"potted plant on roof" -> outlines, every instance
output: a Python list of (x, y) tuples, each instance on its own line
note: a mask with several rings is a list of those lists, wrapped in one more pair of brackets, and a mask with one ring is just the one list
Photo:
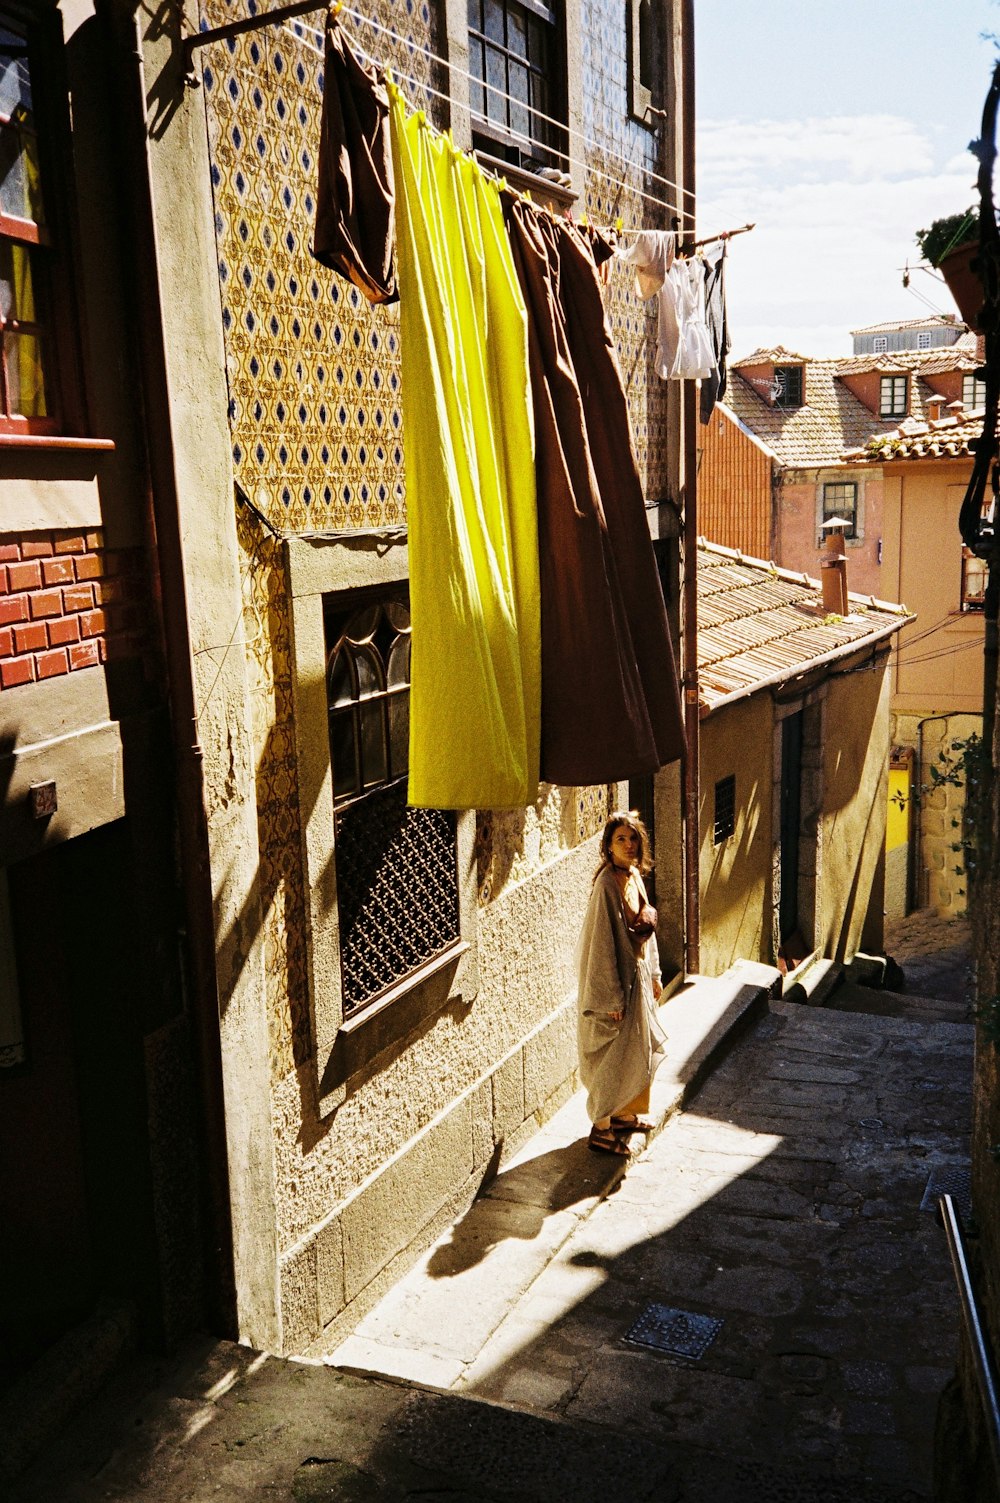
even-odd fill
[(928, 229), (918, 230), (916, 238), (923, 259), (941, 272), (965, 322), (974, 330), (978, 327), (978, 316), (984, 301), (983, 286), (975, 265), (980, 245), (978, 208), (973, 207), (964, 212), (950, 215), (934, 221)]

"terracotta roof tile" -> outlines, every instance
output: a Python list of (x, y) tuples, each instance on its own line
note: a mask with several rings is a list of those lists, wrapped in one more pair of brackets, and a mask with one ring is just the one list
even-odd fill
[(970, 413), (962, 413), (927, 422), (907, 424), (871, 440), (862, 448), (844, 454), (849, 463), (867, 462), (881, 463), (888, 460), (934, 458), (970, 458), (975, 454), (971, 444), (982, 435), (984, 417), (983, 410), (979, 409)]
[(771, 348), (760, 348), (736, 361), (729, 361), (729, 368), (734, 369), (744, 365), (800, 363), (807, 363), (808, 357), (790, 351), (779, 345)]
[(703, 714), (767, 685), (780, 683), (806, 671), (820, 661), (843, 657), (865, 645), (886, 639), (912, 619), (903, 607), (851, 594), (852, 613), (846, 617), (828, 617), (823, 609), (821, 588), (816, 581), (700, 540), (698, 546), (698, 656), (700, 700)]
[[(786, 468), (814, 468), (856, 461), (870, 443), (882, 436), (907, 439), (912, 423), (922, 424), (930, 418), (929, 402), (935, 393), (920, 377), (957, 369), (966, 373), (976, 368), (975, 337), (969, 334), (947, 350), (893, 352), (890, 358), (865, 356), (806, 361), (804, 379), (805, 404), (796, 410), (772, 406), (741, 373), (741, 366), (785, 363), (802, 359), (778, 346), (771, 350), (761, 350), (729, 367), (732, 375), (725, 398), (725, 406), (772, 451), (779, 463)], [(838, 377), (873, 370), (911, 374), (913, 416), (902, 422), (876, 417)]]
[(932, 315), (921, 319), (882, 323), (849, 331), (852, 337), (862, 335), (901, 331), (909, 329), (946, 328), (960, 328), (964, 330), (967, 326), (956, 319), (940, 315)]

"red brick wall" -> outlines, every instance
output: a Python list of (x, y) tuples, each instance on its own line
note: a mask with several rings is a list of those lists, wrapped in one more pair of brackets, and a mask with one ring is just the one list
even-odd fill
[(101, 531), (74, 532), (61, 531), (23, 536), (0, 535), (0, 691), (140, 653), (146, 643), (140, 604), (146, 592), (143, 581), (141, 549), (106, 550)]

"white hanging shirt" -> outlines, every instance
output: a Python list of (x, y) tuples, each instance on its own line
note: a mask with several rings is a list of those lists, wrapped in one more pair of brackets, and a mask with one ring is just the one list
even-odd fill
[(618, 255), (635, 268), (637, 292), (642, 300), (658, 297), (658, 321), (656, 372), (664, 379), (683, 379), (709, 376), (715, 368), (714, 354), (705, 319), (705, 266), (699, 259), (675, 261), (676, 235), (669, 231), (640, 231), (628, 247), (619, 250)]

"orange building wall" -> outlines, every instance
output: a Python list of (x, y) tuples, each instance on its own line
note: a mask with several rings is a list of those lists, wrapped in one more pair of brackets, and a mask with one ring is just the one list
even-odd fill
[(879, 468), (873, 467), (861, 475), (855, 470), (834, 469), (786, 472), (779, 489), (777, 502), (775, 562), (782, 567), (819, 577), (819, 522), (823, 484), (850, 481), (859, 484), (859, 524), (863, 535), (846, 543), (849, 591), (895, 602), (896, 574), (889, 575), (879, 558), (885, 559), (883, 489), (882, 475)]
[(718, 406), (706, 426), (699, 426), (698, 513), (698, 533), (714, 543), (739, 550), (749, 556), (765, 559), (773, 558), (772, 511), (772, 459)]

